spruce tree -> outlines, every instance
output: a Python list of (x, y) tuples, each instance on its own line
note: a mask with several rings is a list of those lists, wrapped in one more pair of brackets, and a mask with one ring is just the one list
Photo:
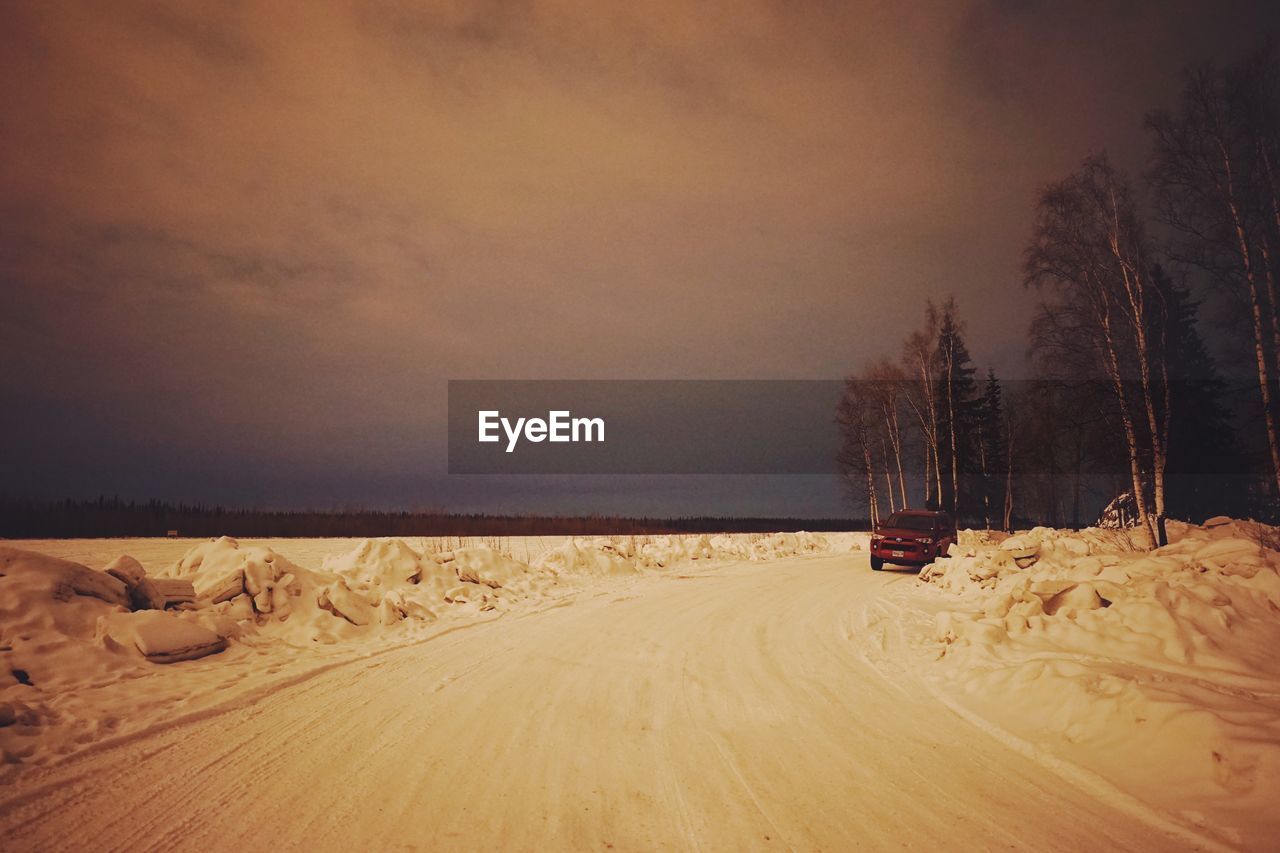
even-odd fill
[(981, 503), (984, 526), (991, 528), (993, 518), (1002, 516), (1006, 481), (1008, 441), (1006, 430), (1001, 386), (993, 370), (989, 369), (982, 395), (977, 404), (976, 433), (976, 444), (980, 474), (977, 491)]
[(1199, 303), (1186, 287), (1178, 286), (1158, 265), (1153, 268), (1152, 278), (1164, 300), (1163, 328), (1157, 328), (1165, 343), (1165, 358), (1168, 371), (1171, 415), (1169, 442), (1169, 511), (1172, 516), (1200, 520), (1209, 515), (1247, 513), (1246, 499), (1247, 491), (1233, 474), (1242, 470), (1240, 450), (1233, 431), (1231, 413), (1224, 400), (1227, 389), (1198, 329)]

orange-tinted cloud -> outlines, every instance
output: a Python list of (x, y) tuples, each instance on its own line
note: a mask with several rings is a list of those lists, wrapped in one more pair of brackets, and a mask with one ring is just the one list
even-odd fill
[(834, 377), (896, 346), (928, 297), (957, 293), (981, 364), (1016, 371), (1030, 301), (1015, 272), (1035, 187), (1101, 146), (1134, 163), (1142, 149), (1141, 112), (1174, 94), (1183, 62), (1240, 48), (1267, 26), (1262, 4), (1046, 4), (1034, 2), (891, 3), (675, 2), (378, 2), (335, 4), (149, 2), (9, 3), (0, 40), (0, 282), (8, 363), (2, 391), (115, 420), (123, 442), (150, 431), (185, 451), (309, 471), (341, 459), (357, 471), (441, 466), (443, 381), (452, 377)]

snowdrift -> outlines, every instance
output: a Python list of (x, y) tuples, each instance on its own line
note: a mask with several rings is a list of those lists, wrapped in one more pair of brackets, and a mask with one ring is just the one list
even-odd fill
[(921, 578), (941, 599), (933, 630), (943, 685), (964, 705), (1028, 742), (1085, 767), (1185, 822), (1220, 832), (1226, 841), (1273, 844), (1280, 835), (1280, 819), (1271, 807), (1280, 792), (1280, 571), (1273, 530), (1252, 523), (1213, 518), (1205, 527), (1170, 523), (1171, 544), (1148, 552), (1137, 549), (1125, 531), (1093, 529), (1074, 534), (1038, 528), (991, 544), (969, 540), (921, 572)]
[(44, 732), (49, 725), (84, 723), (75, 736), (85, 741), (97, 733), (109, 733), (118, 723), (119, 709), (82, 708), (66, 697), (83, 689), (124, 682), (154, 674), (156, 664), (190, 660), (226, 649), (227, 636), (205, 626), (202, 613), (151, 609), (162, 600), (139, 566), (126, 558), (115, 561), (103, 572), (73, 562), (7, 547), (0, 547), (0, 758), (7, 764), (19, 763), (55, 746), (66, 752), (69, 745), (46, 743)]
[[(416, 550), (401, 539), (364, 539), (347, 552), (323, 557), (318, 568), (300, 566), (269, 546), (224, 537), (196, 543), (171, 565), (152, 572), (128, 555), (119, 556), (100, 571), (76, 562), (0, 546), (0, 755), (7, 764), (38, 762), (117, 730), (127, 716), (155, 716), (163, 709), (190, 708), (195, 693), (208, 697), (224, 692), (227, 676), (217, 673), (227, 662), (268, 653), (289, 661), (358, 640), (412, 639), (445, 616), (467, 617), (530, 606), (571, 593), (586, 584), (656, 571), (692, 560), (764, 559), (858, 547), (858, 535), (833, 542), (811, 534), (780, 534), (764, 537), (742, 535), (578, 538), (541, 551), (526, 562), (482, 544), (429, 552)], [(151, 679), (145, 692), (128, 687), (136, 679)], [(271, 672), (290, 665), (273, 662)]]

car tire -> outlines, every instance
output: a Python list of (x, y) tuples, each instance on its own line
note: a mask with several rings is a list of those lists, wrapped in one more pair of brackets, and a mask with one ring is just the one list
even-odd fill
[(873, 571), (878, 571), (882, 570), (884, 563), (884, 559), (874, 556), (870, 556), (870, 566)]

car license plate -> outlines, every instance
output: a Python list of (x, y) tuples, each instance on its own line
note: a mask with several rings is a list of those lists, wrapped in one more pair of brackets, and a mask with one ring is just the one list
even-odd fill
[(905, 557), (905, 552), (901, 550), (893, 550), (891, 552), (892, 556), (897, 557)]

